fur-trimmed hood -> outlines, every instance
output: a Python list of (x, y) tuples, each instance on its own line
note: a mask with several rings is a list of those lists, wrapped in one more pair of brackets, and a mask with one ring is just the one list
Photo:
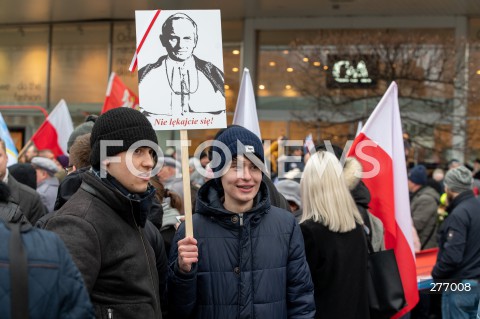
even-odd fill
[(353, 190), (359, 183), (360, 182), (363, 170), (361, 163), (355, 158), (353, 157), (348, 157), (345, 161), (343, 172), (346, 184), (349, 189), (349, 190)]
[(361, 180), (363, 169), (361, 163), (357, 159), (353, 157), (346, 158), (345, 164), (343, 170), (344, 177), (346, 184), (349, 189), (354, 200), (356, 204), (361, 206), (367, 209), (371, 199), (371, 196), (369, 190)]

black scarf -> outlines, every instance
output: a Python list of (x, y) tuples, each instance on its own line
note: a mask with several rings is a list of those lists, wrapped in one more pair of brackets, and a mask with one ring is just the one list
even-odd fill
[(91, 168), (96, 177), (100, 179), (108, 188), (116, 190), (125, 198), (132, 202), (133, 206), (138, 208), (138, 210), (134, 210), (134, 215), (137, 222), (139, 226), (144, 227), (147, 219), (147, 216), (151, 209), (152, 205), (153, 198), (155, 194), (155, 188), (149, 184), (146, 191), (142, 193), (132, 193), (125, 188), (118, 180), (107, 172), (107, 176), (103, 179), (100, 175), (100, 173), (98, 170)]

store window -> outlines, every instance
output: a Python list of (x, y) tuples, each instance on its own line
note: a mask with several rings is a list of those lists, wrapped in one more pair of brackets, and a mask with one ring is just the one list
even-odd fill
[(51, 94), (51, 106), (56, 105), (60, 99), (65, 99), (70, 108), (70, 112), (86, 112), (99, 113), (103, 105), (108, 80), (109, 60), (109, 52), (108, 48), (110, 23), (80, 23), (78, 24), (53, 25), (51, 72), (50, 90)]
[[(469, 61), (468, 66), (469, 78), (468, 76), (469, 84), (468, 106), (467, 117), (468, 136), (467, 143), (467, 150), (466, 159), (472, 161), (480, 157), (480, 32), (478, 34), (478, 38), (471, 39), (472, 44), (469, 47)], [(480, 21), (478, 24), (478, 30), (480, 30)]]
[(45, 106), (46, 102), (46, 94), (48, 35), (48, 26), (19, 26), (17, 27), (2, 27), (0, 30), (0, 104), (7, 105), (36, 105)]
[[(287, 135), (305, 135), (312, 133), (321, 139), (335, 139), (342, 145), (349, 139), (354, 138), (358, 122), (366, 121), (392, 81), (396, 81), (399, 89), (399, 101), (404, 129), (415, 127), (415, 135), (411, 137), (416, 146), (433, 150), (441, 141), (432, 141), (433, 127), (451, 125), (453, 108), (465, 103), (465, 87), (459, 90), (457, 80), (465, 71), (458, 63), (458, 57), (464, 53), (456, 42), (454, 29), (415, 29), (389, 30), (379, 29), (351, 30), (282, 31), (260, 31), (259, 36), (259, 55), (256, 80), (257, 106), (261, 115), (273, 112), (283, 112), (290, 123), (298, 122), (294, 125), (287, 125), (290, 131)], [(297, 129), (303, 127), (303, 134)]]
[(136, 48), (136, 41), (135, 26), (134, 22), (116, 22), (113, 27), (113, 39), (112, 62), (112, 71), (116, 73), (121, 78), (125, 85), (138, 95), (138, 83), (137, 72), (130, 72), (129, 67)]

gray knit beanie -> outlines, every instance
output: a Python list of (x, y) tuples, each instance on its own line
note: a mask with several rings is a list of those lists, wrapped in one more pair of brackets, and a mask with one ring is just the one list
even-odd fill
[(90, 115), (86, 118), (85, 122), (76, 127), (69, 137), (67, 144), (67, 152), (69, 153), (71, 147), (75, 141), (77, 137), (90, 133), (91, 133), (95, 122), (98, 117), (94, 115)]
[(444, 179), (444, 183), (449, 190), (456, 193), (461, 193), (465, 191), (471, 190), (472, 188), (473, 179), (471, 171), (464, 166), (459, 166), (459, 167), (449, 170), (446, 174)]
[(301, 199), (301, 195), (300, 184), (297, 182), (292, 180), (284, 179), (286, 180), (282, 180), (275, 184), (276, 187), (279, 192), (284, 196), (287, 201), (293, 201), (300, 209), (302, 206)]

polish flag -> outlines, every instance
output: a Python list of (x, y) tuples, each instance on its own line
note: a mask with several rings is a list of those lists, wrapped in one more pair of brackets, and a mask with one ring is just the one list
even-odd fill
[(394, 249), (407, 304), (402, 310), (392, 318), (398, 318), (410, 311), (418, 303), (419, 297), (416, 276), (415, 254), (413, 245), (412, 224), (410, 209), (406, 166), (400, 114), (398, 100), (398, 86), (393, 82), (354, 141), (349, 151), (349, 156), (354, 156), (362, 163), (364, 171), (362, 178), (371, 193), (370, 212), (382, 220), (385, 232), (385, 245), (387, 249)]
[(139, 99), (137, 95), (126, 86), (121, 80), (119, 76), (112, 72), (108, 83), (105, 101), (102, 109), (101, 114), (107, 112), (108, 110), (120, 107), (138, 108), (139, 103)]
[(248, 68), (244, 68), (244, 70), (240, 87), (235, 111), (233, 119), (233, 124), (241, 126), (251, 131), (261, 139), (261, 135), (258, 118), (256, 107), (255, 97), (252, 83), (250, 75)]
[(39, 150), (46, 149), (52, 150), (56, 157), (60, 155), (67, 155), (67, 143), (69, 137), (73, 131), (73, 124), (66, 102), (62, 99), (53, 110), (33, 136), (31, 140)]

